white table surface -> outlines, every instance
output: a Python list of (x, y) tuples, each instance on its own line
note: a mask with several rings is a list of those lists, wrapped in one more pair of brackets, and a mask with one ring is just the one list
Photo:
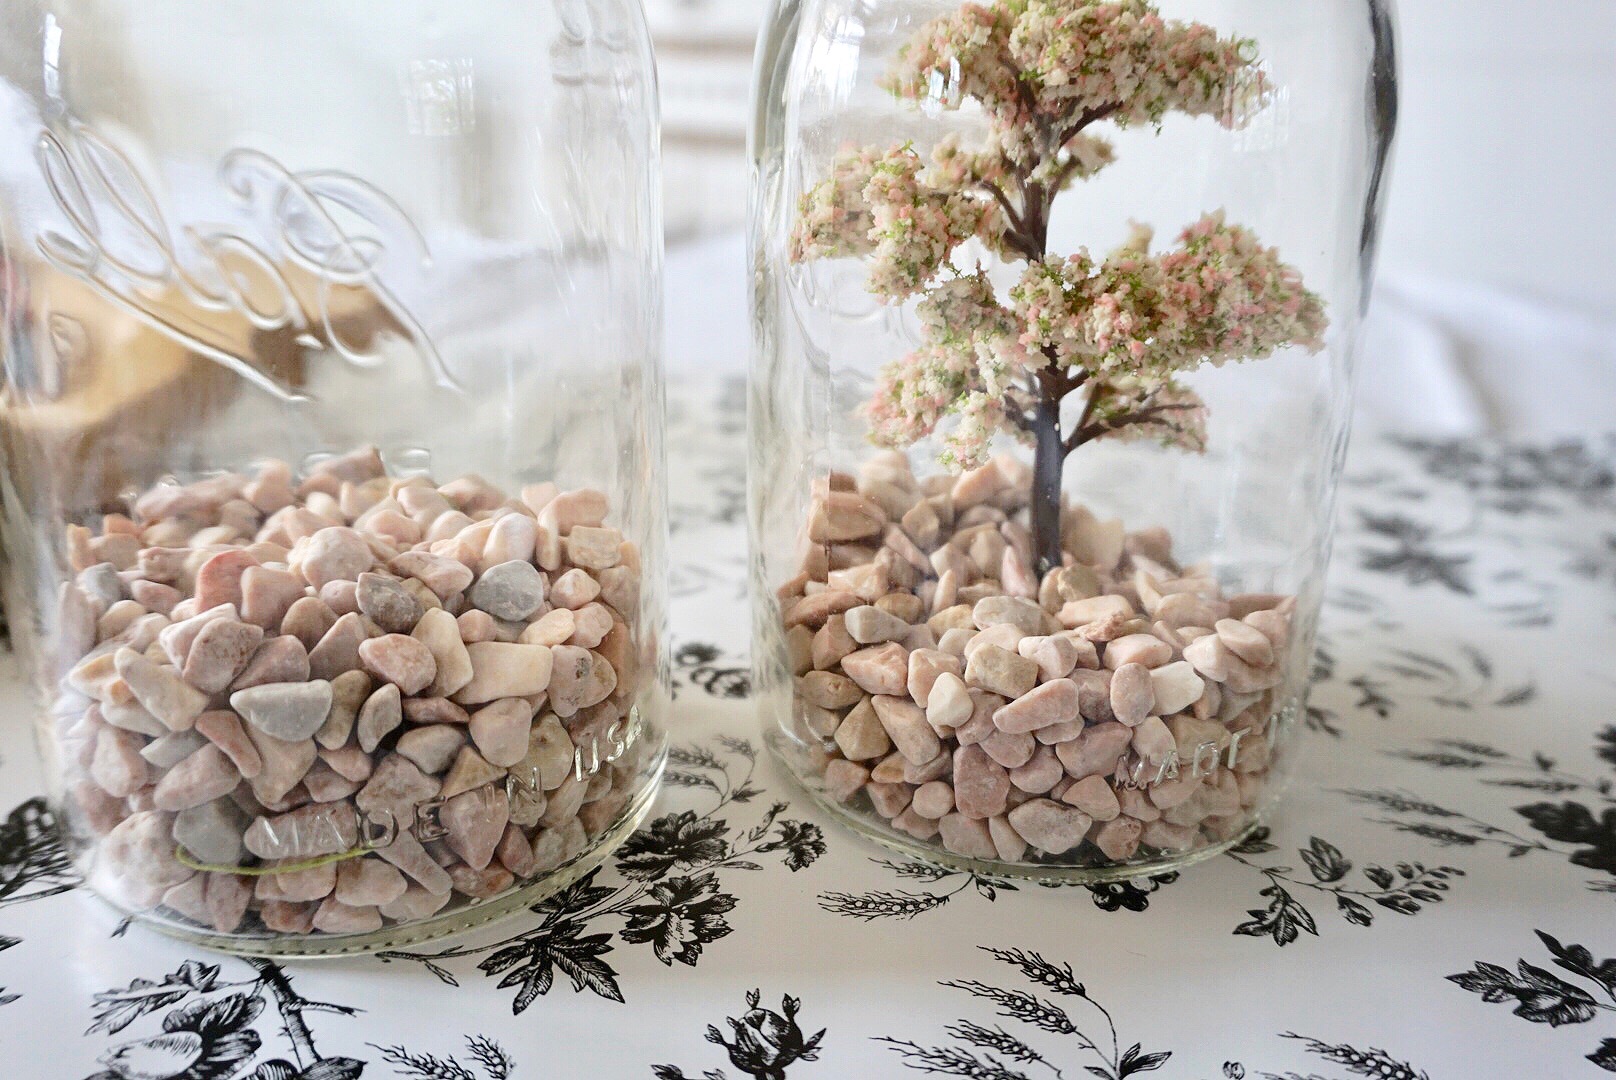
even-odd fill
[[(567, 903), (406, 955), (286, 964), (269, 971), (183, 946), (118, 920), (72, 884), (34, 831), (36, 775), (15, 679), (5, 682), (0, 779), (0, 1047), (6, 1080), (401, 1077), (683, 1077), (860, 1078), (933, 1074), (987, 1077), (1117, 1077), (1127, 1060), (1164, 1078), (1285, 1077), (1576, 1078), (1601, 1072), (1586, 1056), (1616, 1048), (1616, 847), (1616, 681), (1610, 661), (1616, 603), (1616, 444), (1596, 441), (1542, 452), (1473, 439), (1415, 448), (1367, 437), (1352, 452), (1309, 729), (1300, 734), (1300, 774), (1266, 840), (1167, 880), (1093, 889), (1015, 886), (901, 865), (822, 818), (763, 757), (746, 690), (741, 383), (682, 380), (673, 391), (675, 764), (650, 827)], [(198, 1028), (225, 1072), (174, 1064)], [(294, 1046), (285, 1023), (295, 1015), (310, 1037)]]

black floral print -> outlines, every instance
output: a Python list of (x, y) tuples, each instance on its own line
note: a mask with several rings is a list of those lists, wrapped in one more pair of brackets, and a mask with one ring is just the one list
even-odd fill
[[(797, 1017), (802, 1007), (800, 1000), (788, 994), (782, 997), (779, 1011), (761, 1007), (761, 991), (754, 989), (746, 994), (747, 1010), (739, 1017), (725, 1018), (730, 1031), (728, 1035), (712, 1024), (706, 1028), (705, 1040), (725, 1049), (729, 1063), (741, 1074), (759, 1080), (786, 1080), (788, 1070), (797, 1063), (815, 1061), (828, 1030), (823, 1028), (812, 1035), (807, 1035)], [(687, 1080), (686, 1074), (676, 1065), (654, 1065), (652, 1071), (657, 1080)], [(726, 1080), (726, 1073), (721, 1068), (702, 1072), (704, 1080)]]
[[(1535, 932), (1552, 958), (1553, 965), (1583, 981), (1575, 984), (1526, 959), (1519, 959), (1514, 970), (1492, 963), (1478, 961), (1470, 971), (1448, 976), (1449, 981), (1480, 996), (1487, 1003), (1510, 1003), (1514, 1015), (1530, 1022), (1556, 1027), (1585, 1024), (1616, 1011), (1616, 959), (1595, 960), (1592, 951), (1579, 944), (1565, 945), (1541, 929)], [(1616, 1072), (1616, 1038), (1606, 1038), (1586, 1059), (1605, 1071)]]
[(674, 654), (674, 664), (677, 679), (716, 697), (732, 699), (746, 699), (751, 693), (751, 676), (749, 666), (739, 662), (731, 664), (720, 663), (724, 653), (715, 646), (697, 643), (682, 645)]
[(77, 885), (78, 879), (65, 850), (59, 841), (53, 816), (44, 799), (36, 797), (26, 800), (11, 811), (0, 825), (0, 908), (8, 904), (40, 899), (69, 891)]
[[(156, 1033), (115, 1043), (100, 1056), (101, 1069), (86, 1080), (221, 1080), (238, 1076), (246, 1080), (356, 1080), (368, 1063), (355, 1057), (324, 1055), (319, 1051), (306, 1012), (353, 1018), (361, 1011), (350, 1006), (310, 1000), (296, 990), (291, 976), (275, 961), (254, 958), (243, 961), (253, 972), (248, 978), (225, 980), (221, 966), (190, 961), (159, 979), (134, 979), (128, 986), (95, 994), (94, 1019), (87, 1032), (118, 1035), (155, 1013), (163, 1013)], [(455, 1059), (410, 1052), (401, 1046), (375, 1048), (404, 1075), (434, 1080), (478, 1080)], [(509, 1056), (492, 1040), (475, 1035), (467, 1040), (475, 1059), (484, 1065), (488, 1080), (506, 1080), (515, 1068)], [(285, 1038), (290, 1056), (262, 1056), (267, 1038), (258, 1028), (262, 1016), (273, 1007), (276, 1037)]]

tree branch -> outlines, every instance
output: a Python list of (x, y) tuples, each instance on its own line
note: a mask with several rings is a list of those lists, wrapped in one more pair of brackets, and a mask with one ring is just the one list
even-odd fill
[(990, 181), (980, 180), (978, 182), (982, 189), (988, 192), (1004, 211), (1007, 217), (1015, 228), (1019, 230), (1023, 228), (1022, 216), (1017, 212), (1006, 193), (999, 187)]
[(1080, 114), (1068, 128), (1061, 132), (1050, 152), (1057, 152), (1071, 140), (1092, 124), (1108, 118), (1121, 109), (1120, 102), (1089, 109)]
[(1194, 409), (1199, 407), (1191, 402), (1143, 407), (1105, 423), (1083, 423), (1066, 442), (1068, 453), (1089, 442), (1126, 427), (1142, 424), (1156, 424), (1182, 431), (1167, 420), (1161, 418), (1160, 414)]

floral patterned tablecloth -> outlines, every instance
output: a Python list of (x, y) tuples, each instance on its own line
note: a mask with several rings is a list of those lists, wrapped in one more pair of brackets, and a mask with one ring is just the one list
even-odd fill
[(733, 381), (678, 391), (672, 402), (676, 749), (654, 818), (599, 871), (525, 915), (465, 937), (373, 958), (279, 963), (207, 954), (123, 923), (80, 890), (48, 831), (22, 694), (8, 665), (0, 732), (0, 1059), (6, 1080), (330, 1080), (358, 1076), (476, 1080), (561, 1077), (798, 1080), (944, 1075), (987, 1080), (1121, 1078), (1576, 1078), (1616, 1068), (1616, 816), (1616, 441), (1538, 446), (1361, 437), (1351, 457), (1299, 776), (1272, 829), (1184, 875), (1090, 888), (1045, 888), (908, 865), (833, 827), (764, 758), (747, 696), (742, 386)]

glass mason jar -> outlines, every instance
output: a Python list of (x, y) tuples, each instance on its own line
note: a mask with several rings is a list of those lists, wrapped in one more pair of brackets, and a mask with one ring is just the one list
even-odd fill
[(530, 903), (596, 866), (646, 813), (663, 763), (665, 518), (657, 107), (649, 41), (635, 0), (566, 0), (530, 5), (302, 0), (251, 6), (176, 0), (7, 3), (17, 36), (4, 54), (0, 197), (5, 256), (4, 523), (9, 613), (27, 674), (42, 703), (37, 727), (60, 820), (87, 884), (120, 909), (175, 935), (242, 953), (338, 953), (378, 948), (458, 930)]
[(1379, 205), (1395, 110), (1392, 16), (1387, 0), (1298, 5), (1280, 0), (920, 0), (780, 0), (760, 45), (751, 228), (755, 340), (750, 399), (756, 676), (770, 741), (797, 779), (856, 831), (917, 857), (989, 874), (1093, 882), (1171, 870), (1230, 847), (1263, 817), (1280, 790), (1305, 696), (1346, 434), (1358, 329), (1371, 278)]

